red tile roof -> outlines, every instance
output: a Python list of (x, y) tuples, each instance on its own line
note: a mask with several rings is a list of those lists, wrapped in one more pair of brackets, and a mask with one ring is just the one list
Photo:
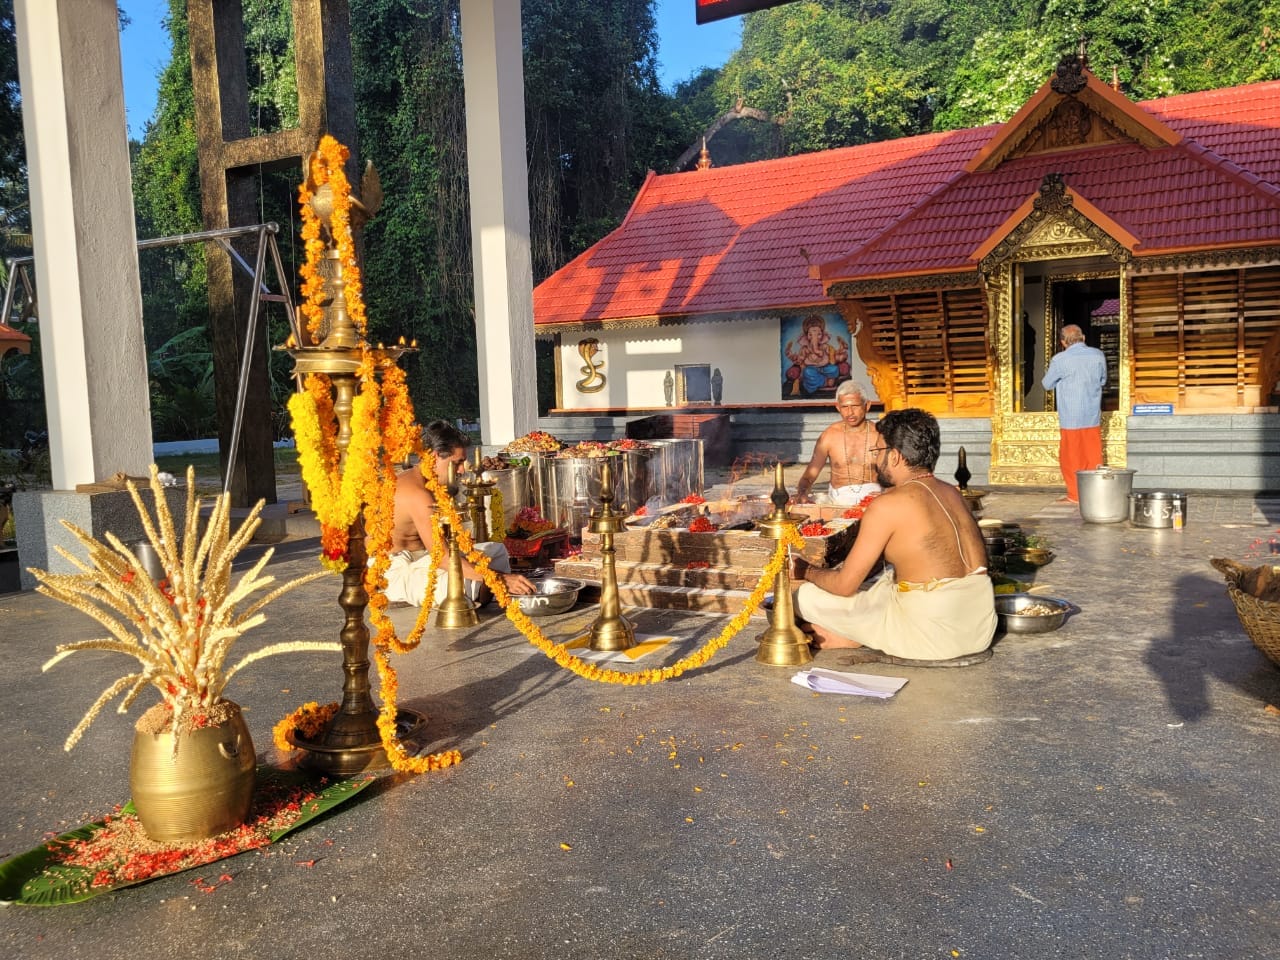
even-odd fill
[(1150, 151), (1137, 145), (1110, 145), (1013, 159), (988, 172), (964, 173), (965, 164), (1005, 128), (999, 125), (909, 138), (703, 171), (649, 177), (621, 226), (535, 288), (534, 309), (539, 330), (569, 323), (795, 308), (830, 302), (810, 268), (821, 266), (825, 280), (975, 269), (971, 256), (1037, 189), (1045, 173), (1062, 173), (1070, 190), (1135, 238), (1137, 254), (1205, 246), (1244, 245), (1280, 241), (1280, 81), (1151, 101), (1141, 105), (1184, 138), (1179, 144)]

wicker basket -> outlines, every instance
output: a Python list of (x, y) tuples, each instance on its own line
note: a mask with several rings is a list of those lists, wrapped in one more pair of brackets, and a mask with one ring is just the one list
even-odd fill
[(1280, 667), (1280, 602), (1259, 599), (1240, 589), (1239, 585), (1243, 576), (1252, 569), (1230, 561), (1215, 560), (1210, 561), (1226, 577), (1228, 594), (1234, 605), (1238, 617), (1246, 633), (1257, 648), (1276, 665)]

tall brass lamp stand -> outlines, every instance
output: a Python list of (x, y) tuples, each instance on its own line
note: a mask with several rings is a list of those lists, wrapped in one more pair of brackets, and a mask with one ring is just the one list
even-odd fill
[[(769, 627), (758, 638), (757, 662), (779, 666), (796, 666), (811, 662), (813, 657), (806, 635), (795, 625), (789, 563), (784, 562), (774, 580), (774, 601)], [(785, 538), (789, 530), (794, 529), (804, 517), (785, 511), (789, 498), (784, 484), (782, 463), (775, 465), (775, 486), (770, 498), (775, 508), (771, 514), (759, 522), (760, 536), (777, 541)]]
[(600, 612), (590, 631), (590, 649), (598, 651), (620, 651), (628, 649), (635, 644), (634, 626), (621, 613), (616, 572), (614, 535), (626, 530), (624, 516), (611, 508), (614, 497), (612, 464), (607, 456), (601, 470), (600, 507), (591, 513), (588, 520), (588, 529), (601, 537), (602, 566)]
[[(304, 741), (294, 733), (290, 739), (302, 752), (300, 766), (326, 774), (342, 776), (389, 765), (376, 724), (378, 713), (370, 691), (368, 650), (370, 637), (364, 618), (369, 598), (364, 585), (367, 557), (362, 515), (358, 515), (349, 528), (349, 544), (339, 600), (346, 620), (339, 636), (343, 650), (343, 695), (340, 708), (318, 741)], [(319, 344), (305, 345), (290, 343), (285, 348), (295, 360), (295, 377), (316, 373), (328, 375), (333, 385), (340, 473), (345, 467), (347, 450), (352, 439), (351, 416), (362, 352), (359, 334), (348, 314), (344, 291), (343, 266), (336, 247), (331, 238), (320, 268), (325, 280), (324, 321)], [(425, 717), (413, 711), (401, 710), (397, 717), (397, 731), (402, 740), (413, 735), (425, 724)], [(312, 205), (327, 234), (332, 211), (331, 190), (327, 185), (316, 192)], [(379, 370), (385, 370), (412, 348), (403, 346), (380, 347), (374, 353)]]
[[(457, 539), (457, 533), (447, 521), (441, 526), (446, 538), (447, 572), (447, 586), (445, 598), (438, 607), (434, 623), (436, 627), (444, 629), (468, 628), (477, 625), (479, 620), (475, 605), (465, 594), (462, 556)], [(453, 502), (459, 489), (455, 463), (449, 462), (446, 493)]]

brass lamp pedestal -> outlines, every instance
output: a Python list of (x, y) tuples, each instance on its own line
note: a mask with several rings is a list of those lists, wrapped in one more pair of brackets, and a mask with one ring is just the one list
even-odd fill
[(589, 515), (588, 529), (601, 537), (602, 568), (600, 613), (590, 630), (590, 649), (597, 651), (620, 651), (628, 649), (635, 644), (634, 626), (621, 613), (615, 565), (614, 535), (626, 529), (624, 517), (613, 510), (611, 505), (614, 498), (611, 465), (606, 457), (601, 474), (600, 508)]
[[(438, 607), (434, 623), (438, 629), (456, 629), (474, 627), (479, 621), (476, 606), (465, 594), (461, 552), (458, 546), (456, 534), (451, 525), (445, 521), (441, 528), (446, 539), (447, 558), (447, 590), (445, 598)], [(455, 466), (451, 461), (448, 470), (447, 493), (451, 501), (457, 494), (457, 481)]]
[[(770, 618), (770, 625), (758, 638), (757, 662), (778, 666), (798, 666), (811, 662), (813, 657), (808, 638), (795, 624), (789, 567), (789, 563), (784, 563), (774, 579), (774, 603)], [(775, 488), (770, 498), (774, 506), (773, 512), (759, 523), (761, 537), (781, 541), (804, 517), (787, 513), (786, 506), (789, 498), (783, 480), (783, 468), (780, 462), (775, 467)]]

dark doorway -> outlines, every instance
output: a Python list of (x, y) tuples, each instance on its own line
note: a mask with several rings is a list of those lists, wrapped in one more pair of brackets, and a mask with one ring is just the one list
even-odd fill
[(1052, 318), (1053, 342), (1057, 350), (1062, 326), (1075, 323), (1083, 330), (1087, 344), (1103, 351), (1107, 359), (1107, 383), (1103, 393), (1102, 406), (1103, 411), (1117, 411), (1119, 396), (1120, 322), (1120, 287), (1118, 275), (1084, 279), (1050, 279), (1049, 304)]

